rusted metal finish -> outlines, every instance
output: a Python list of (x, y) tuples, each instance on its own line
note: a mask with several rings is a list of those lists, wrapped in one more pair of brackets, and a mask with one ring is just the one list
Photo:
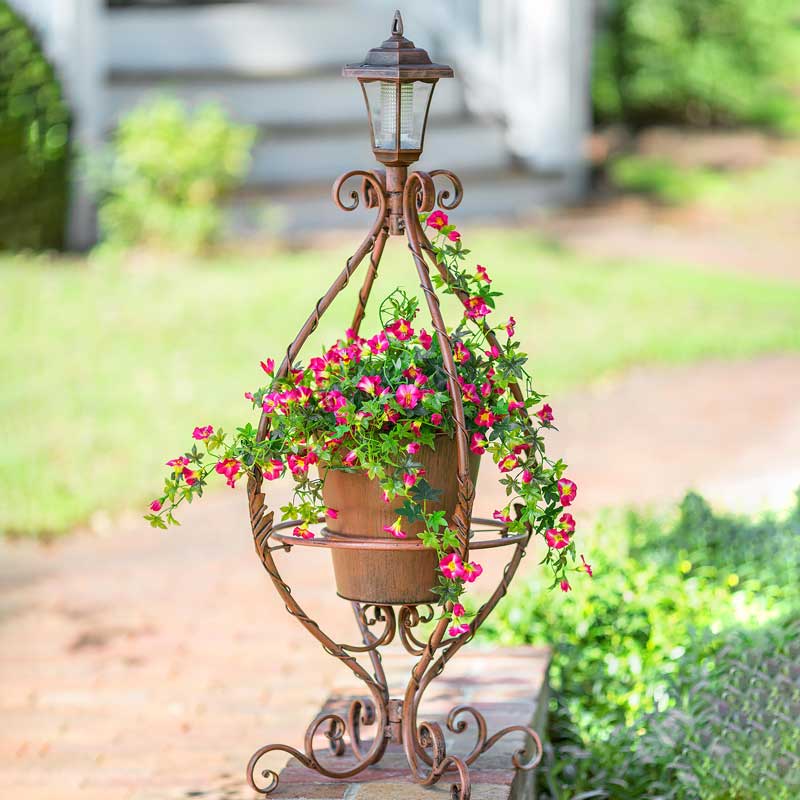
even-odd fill
[[(468, 766), (504, 736), (516, 730), (525, 733), (530, 741), (526, 761), (523, 750), (513, 756), (511, 765), (520, 770), (533, 769), (541, 758), (541, 744), (534, 730), (523, 726), (511, 726), (489, 737), (484, 717), (471, 706), (456, 706), (447, 718), (447, 729), (458, 734), (470, 729), (468, 718), (475, 724), (476, 742), (466, 759), (448, 755), (441, 725), (418, 720), (418, 707), (428, 686), (444, 669), (449, 660), (469, 641), (507, 591), (530, 540), (531, 530), (510, 536), (507, 526), (494, 520), (471, 518), (474, 490), (470, 472), (468, 441), (463, 405), (451, 344), (429, 274), (435, 268), (446, 282), (451, 280), (446, 268), (436, 262), (432, 245), (420, 224), (417, 213), (439, 207), (453, 209), (460, 203), (463, 191), (459, 178), (446, 170), (412, 173), (400, 167), (381, 172), (353, 171), (342, 176), (333, 186), (334, 203), (349, 212), (361, 204), (377, 212), (367, 236), (318, 303), (287, 350), (276, 375), (284, 378), (325, 311), (344, 288), (362, 261), (369, 255), (369, 265), (357, 302), (352, 326), (357, 329), (362, 321), (388, 235), (405, 234), (440, 347), (452, 405), (451, 413), (455, 427), (457, 498), (453, 519), (462, 559), (467, 560), (471, 550), (508, 546), (514, 550), (493, 593), (476, 614), (467, 633), (447, 638), (449, 606), (440, 618), (430, 604), (351, 603), (363, 644), (338, 644), (301, 608), (273, 559), (277, 552), (291, 553), (295, 546), (306, 547), (376, 549), (399, 552), (424, 548), (419, 540), (379, 539), (339, 535), (325, 531), (310, 541), (293, 537), (286, 531), (297, 524), (297, 520), (274, 524), (274, 514), (265, 504), (261, 476), (257, 474), (248, 481), (250, 516), (256, 551), (286, 608), (329, 654), (338, 659), (363, 683), (370, 695), (353, 701), (345, 714), (326, 712), (316, 717), (307, 730), (302, 751), (283, 744), (269, 744), (254, 753), (246, 769), (249, 786), (266, 796), (278, 787), (278, 775), (269, 769), (259, 773), (264, 782), (257, 781), (258, 763), (268, 752), (283, 751), (308, 768), (330, 778), (351, 778), (381, 759), (389, 741), (402, 743), (414, 779), (423, 786), (433, 785), (446, 776), (453, 776), (452, 797), (465, 800), (471, 795)], [(379, 651), (397, 637), (415, 661), (402, 699), (391, 697)], [(326, 740), (328, 757), (336, 760), (350, 750), (355, 762), (342, 769), (322, 760), (314, 746)], [(259, 440), (269, 435), (269, 418), (263, 414), (258, 429)], [(343, 194), (344, 183), (351, 179), (361, 179), (359, 188)], [(416, 627), (434, 625), (426, 638), (415, 634)], [(356, 658), (365, 653), (371, 661), (371, 673)], [(436, 192), (435, 179), (448, 180), (449, 186)], [(373, 728), (371, 741), (363, 741), (363, 727)], [(518, 384), (511, 388), (518, 400), (523, 396)], [(490, 342), (496, 341), (491, 330), (484, 330)]]

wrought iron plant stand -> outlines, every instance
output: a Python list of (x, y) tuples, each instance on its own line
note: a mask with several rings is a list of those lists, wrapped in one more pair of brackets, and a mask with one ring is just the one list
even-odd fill
[[(266, 505), (260, 473), (248, 482), (249, 510), (256, 551), (289, 613), (322, 644), (324, 650), (347, 666), (364, 685), (370, 696), (353, 700), (346, 714), (323, 712), (307, 728), (303, 751), (284, 744), (268, 744), (255, 752), (247, 765), (247, 781), (256, 792), (268, 795), (278, 787), (278, 773), (268, 769), (259, 772), (258, 765), (266, 753), (285, 751), (306, 767), (330, 778), (350, 779), (381, 760), (389, 743), (401, 744), (415, 782), (429, 787), (448, 775), (453, 775), (452, 797), (467, 800), (470, 795), (469, 766), (507, 734), (518, 731), (528, 737), (527, 744), (511, 757), (514, 769), (531, 771), (541, 760), (542, 748), (538, 735), (531, 727), (511, 725), (489, 736), (484, 715), (469, 705), (455, 705), (446, 718), (447, 728), (456, 735), (468, 730), (470, 718), (476, 729), (476, 741), (469, 754), (461, 758), (447, 753), (443, 729), (439, 723), (418, 720), (418, 707), (427, 688), (462, 647), (469, 642), (509, 588), (532, 533), (510, 535), (502, 522), (471, 518), (474, 494), (463, 405), (451, 345), (431, 278), (431, 268), (447, 282), (451, 276), (437, 258), (418, 216), (438, 206), (448, 211), (459, 206), (463, 192), (460, 180), (447, 170), (409, 172), (408, 167), (419, 157), (432, 87), (438, 78), (452, 76), (451, 68), (432, 64), (425, 53), (404, 38), (399, 11), (394, 18), (391, 38), (370, 53), (363, 64), (345, 69), (345, 74), (358, 77), (363, 85), (377, 80), (396, 89), (395, 147), (380, 147), (372, 120), (374, 151), (386, 170), (354, 170), (340, 177), (333, 186), (333, 200), (343, 211), (353, 211), (361, 204), (377, 212), (370, 231), (305, 322), (287, 351), (277, 374), (285, 377), (320, 319), (368, 255), (369, 263), (357, 301), (352, 328), (359, 330), (388, 236), (405, 236), (440, 347), (451, 399), (457, 451), (458, 500), (451, 524), (458, 534), (460, 559), (466, 564), (471, 550), (509, 546), (512, 552), (496, 588), (476, 614), (467, 632), (449, 639), (447, 614), (437, 619), (433, 606), (425, 603), (367, 602), (349, 598), (363, 643), (354, 645), (336, 643), (302, 608), (276, 566), (275, 555), (299, 547), (376, 550), (398, 554), (423, 548), (421, 541), (337, 536), (324, 528), (312, 539), (297, 539), (289, 531), (298, 521), (274, 522), (274, 514)], [(430, 84), (418, 143), (405, 149), (401, 140), (401, 87), (415, 81)], [(391, 696), (379, 650), (396, 638), (415, 660), (402, 700)], [(328, 757), (323, 764), (314, 748), (320, 735), (327, 740)], [(269, 417), (262, 415), (258, 431), (260, 441), (269, 434)], [(433, 622), (428, 638), (415, 636), (415, 627)], [(342, 195), (346, 181), (360, 180), (360, 187)], [(362, 725), (374, 729), (371, 741), (362, 740)], [(334, 761), (348, 752), (353, 757), (337, 769)], [(437, 177), (449, 183), (437, 193), (434, 181)], [(519, 385), (511, 386), (517, 400), (524, 399)], [(357, 659), (359, 654), (368, 656), (371, 670)], [(492, 331), (485, 330), (490, 344), (497, 344)]]

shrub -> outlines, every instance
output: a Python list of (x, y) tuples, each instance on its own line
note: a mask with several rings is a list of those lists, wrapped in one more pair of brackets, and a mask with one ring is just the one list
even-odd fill
[(797, 120), (797, 109), (791, 94), (800, 49), (793, 0), (612, 0), (604, 29), (597, 43), (593, 91), (595, 114), (602, 121), (622, 121), (636, 126), (656, 122), (674, 122), (704, 125), (746, 122), (784, 128)]
[(248, 169), (255, 133), (252, 127), (232, 123), (219, 106), (208, 104), (191, 113), (177, 100), (160, 96), (144, 103), (123, 117), (113, 136), (108, 162), (99, 169), (98, 182), (102, 193), (99, 205), (99, 221), (102, 238), (110, 245), (123, 248), (137, 245), (195, 251), (212, 242), (219, 233), (222, 219), (219, 201), (223, 194), (238, 185)]
[(63, 247), (66, 228), (68, 193), (70, 115), (54, 70), (43, 54), (38, 39), (20, 16), (10, 9), (6, 2), (0, 0), (0, 249), (46, 249)]
[(533, 585), (522, 586), (483, 629), (504, 643), (551, 643), (555, 647), (551, 678), (556, 699), (551, 716), (549, 763), (540, 776), (542, 796), (560, 799), (584, 796), (616, 798), (794, 798), (791, 782), (800, 780), (800, 737), (793, 723), (800, 708), (800, 677), (796, 657), (800, 649), (800, 607), (796, 588), (800, 583), (800, 494), (796, 510), (785, 518), (750, 519), (714, 513), (703, 499), (691, 493), (682, 503), (675, 523), (630, 514), (622, 521), (608, 523), (597, 532), (604, 548), (592, 553), (595, 579), (559, 602)]

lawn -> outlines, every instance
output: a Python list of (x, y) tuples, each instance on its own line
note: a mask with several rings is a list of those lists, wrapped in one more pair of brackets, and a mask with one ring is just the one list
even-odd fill
[[(242, 392), (257, 387), (262, 375), (257, 362), (269, 355), (278, 357), (345, 260), (342, 247), (257, 257), (227, 256), (180, 266), (165, 258), (159, 266), (133, 270), (23, 257), (0, 260), (0, 416), (6, 429), (0, 460), (0, 531), (25, 535), (54, 535), (86, 520), (95, 512), (139, 507), (160, 489), (163, 462), (185, 448), (194, 425), (211, 423), (228, 427), (252, 417)], [(800, 286), (738, 276), (704, 273), (694, 268), (636, 263), (600, 263), (549, 247), (525, 232), (482, 231), (467, 238), (478, 260), (488, 267), (498, 289), (507, 291), (494, 316), (498, 323), (514, 313), (538, 389), (550, 394), (617, 373), (635, 364), (685, 362), (709, 357), (738, 358), (764, 353), (800, 350)], [(378, 299), (395, 280), (413, 289), (413, 267), (401, 242), (392, 242), (375, 291)], [(313, 350), (347, 325), (357, 289), (353, 285), (332, 309), (309, 344)]]

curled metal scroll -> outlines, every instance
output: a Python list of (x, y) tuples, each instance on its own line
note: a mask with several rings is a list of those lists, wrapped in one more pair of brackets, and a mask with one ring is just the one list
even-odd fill
[[(363, 203), (366, 208), (378, 208), (386, 199), (385, 175), (378, 171), (353, 170), (340, 176), (335, 182), (332, 189), (332, 199), (339, 209), (345, 211), (354, 211)], [(361, 183), (358, 189), (354, 188), (349, 193), (349, 203), (342, 199), (342, 189), (347, 181), (356, 177), (361, 178)]]
[(451, 193), (451, 189), (444, 189), (440, 190), (436, 198), (436, 202), (439, 207), (445, 210), (452, 210), (459, 206), (463, 198), (463, 185), (459, 178), (452, 172), (448, 170), (439, 169), (431, 171), (429, 174), (432, 179), (441, 176), (445, 177), (452, 185), (453, 199), (450, 199)]
[[(363, 645), (341, 645), (342, 650), (355, 653), (367, 653), (391, 642), (394, 638), (397, 626), (395, 613), (392, 606), (382, 605), (366, 605), (358, 607), (356, 614), (360, 615), (360, 620), (367, 629), (381, 622), (385, 624), (380, 636), (371, 635), (370, 640)], [(373, 616), (368, 615), (370, 609)]]
[[(457, 705), (449, 713), (447, 719), (447, 728), (454, 733), (460, 734), (469, 729), (469, 723), (463, 718), (466, 714), (472, 717), (477, 729), (476, 734), (476, 742), (469, 754), (463, 759), (468, 766), (474, 763), (481, 755), (492, 747), (502, 738), (514, 732), (520, 732), (529, 737), (533, 746), (529, 756), (525, 746), (512, 755), (512, 765), (518, 770), (529, 771), (535, 768), (540, 762), (543, 754), (543, 750), (540, 738), (535, 730), (528, 726), (517, 725), (506, 727), (487, 739), (487, 724), (484, 715), (473, 707), (468, 705)], [(527, 761), (520, 760), (527, 755)]]
[(412, 630), (420, 624), (430, 623), (435, 618), (435, 611), (431, 605), (425, 603), (422, 615), (417, 606), (402, 606), (398, 616), (398, 629), (401, 642), (405, 650), (411, 655), (421, 656), (425, 648), (426, 643), (416, 638)]

